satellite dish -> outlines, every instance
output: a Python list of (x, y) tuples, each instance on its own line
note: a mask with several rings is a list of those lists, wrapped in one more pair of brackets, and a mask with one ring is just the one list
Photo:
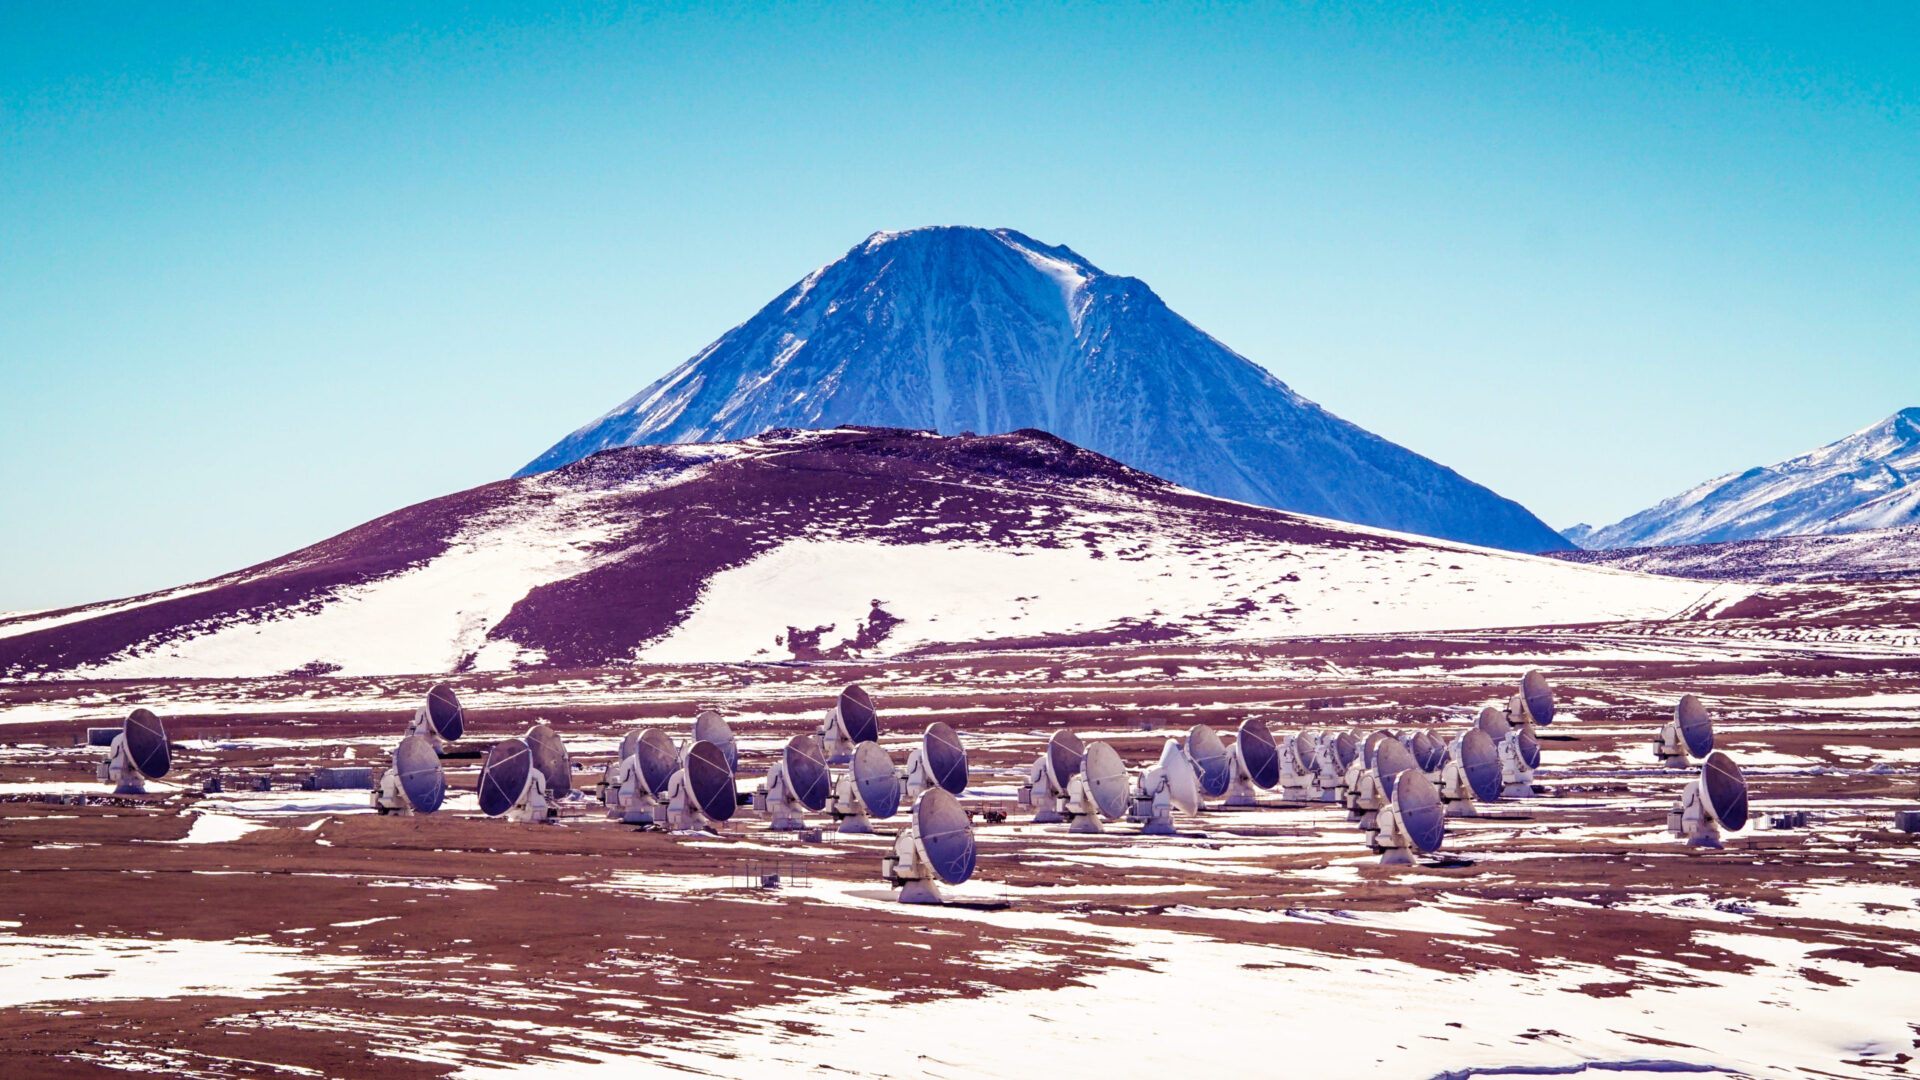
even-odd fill
[(1419, 765), (1411, 752), (1396, 739), (1389, 738), (1381, 741), (1376, 747), (1374, 771), (1378, 775), (1384, 795), (1389, 800), (1393, 797), (1398, 775), (1408, 770), (1419, 772)]
[(1517, 730), (1518, 751), (1521, 759), (1529, 770), (1538, 769), (1541, 759), (1541, 750), (1538, 738), (1529, 727), (1523, 727)]
[(1447, 760), (1447, 746), (1428, 730), (1418, 730), (1405, 737), (1403, 743), (1412, 754), (1422, 771), (1431, 775), (1437, 774)]
[(1482, 709), (1477, 721), (1477, 726), (1489, 736), (1497, 746), (1504, 741), (1512, 730), (1512, 726), (1504, 712), (1491, 706)]
[(956, 886), (969, 880), (975, 869), (977, 856), (968, 813), (954, 796), (938, 786), (923, 793), (913, 808), (911, 824), (896, 839), (894, 855), (883, 860), (883, 871), (892, 883), (903, 888), (899, 900), (910, 903), (943, 903), (934, 881)]
[(1408, 768), (1399, 774), (1393, 785), (1394, 794), (1389, 805), (1380, 812), (1380, 827), (1374, 844), (1381, 853), (1381, 865), (1408, 865), (1413, 862), (1412, 852), (1431, 853), (1439, 850), (1444, 840), (1446, 815), (1439, 792), (1423, 772), (1416, 768)]
[(100, 781), (115, 784), (115, 794), (141, 794), (145, 792), (145, 780), (162, 778), (171, 770), (170, 749), (164, 724), (156, 714), (145, 708), (136, 708), (125, 719), (110, 743), (108, 757), (95, 772)]
[(1682, 697), (1676, 707), (1673, 719), (1663, 726), (1656, 744), (1656, 754), (1670, 767), (1687, 767), (1689, 755), (1702, 759), (1713, 752), (1714, 736), (1711, 716), (1699, 697), (1689, 694)]
[(1331, 744), (1335, 760), (1343, 773), (1359, 756), (1359, 743), (1350, 732), (1342, 731), (1332, 735)]
[(464, 711), (453, 689), (445, 684), (436, 684), (429, 690), (424, 708), (428, 714), (427, 718), (434, 734), (444, 742), (456, 742), (464, 733)]
[(1279, 745), (1278, 752), (1280, 776), (1279, 783), (1284, 797), (1296, 800), (1305, 800), (1318, 797), (1319, 789), (1315, 759), (1316, 751), (1310, 732), (1301, 731), (1286, 736)]
[(1189, 814), (1201, 813), (1202, 808), (1202, 795), (1197, 776), (1190, 767), (1184, 770), (1173, 766), (1186, 763), (1178, 744), (1169, 739), (1164, 745), (1159, 765), (1168, 773), (1166, 779), (1167, 793), (1174, 807)]
[(153, 712), (145, 708), (135, 708), (124, 721), (122, 733), (126, 740), (127, 758), (139, 774), (148, 779), (161, 779), (169, 773), (171, 766), (169, 742), (163, 721)]
[(1481, 801), (1496, 801), (1501, 797), (1502, 783), (1502, 771), (1498, 750), (1490, 736), (1483, 730), (1475, 728), (1468, 731), (1460, 740), (1458, 758), (1462, 764), (1472, 797)]
[(878, 742), (863, 742), (856, 747), (849, 772), (868, 817), (886, 819), (898, 812), (900, 801), (900, 782), (890, 755)]
[(1077, 734), (1069, 730), (1062, 729), (1051, 736), (1047, 745), (1045, 759), (1049, 779), (1057, 791), (1064, 791), (1066, 783), (1080, 769), (1085, 753), (1084, 744)]
[(1315, 770), (1315, 751), (1317, 744), (1317, 737), (1315, 733), (1304, 730), (1288, 738), (1286, 745), (1293, 758), (1295, 768), (1301, 775), (1311, 775)]
[(628, 758), (635, 757), (638, 751), (639, 740), (644, 729), (636, 727), (627, 732), (623, 737), (619, 747), (618, 754), (619, 759), (623, 761)]
[(480, 808), (485, 815), (497, 817), (506, 814), (521, 802), (531, 785), (531, 778), (536, 772), (533, 766), (532, 752), (526, 743), (516, 738), (493, 743), (484, 759), (477, 786)]
[(1555, 706), (1551, 688), (1543, 674), (1537, 670), (1530, 670), (1522, 677), (1519, 697), (1524, 707), (1524, 713), (1514, 716), (1515, 721), (1525, 719), (1543, 726), (1551, 725), (1555, 715)]
[(641, 781), (648, 794), (659, 799), (665, 799), (673, 775), (679, 769), (679, 753), (671, 739), (658, 729), (648, 728), (641, 732), (636, 742), (636, 756)]
[(1257, 718), (1249, 718), (1240, 724), (1230, 751), (1230, 770), (1232, 779), (1227, 790), (1226, 806), (1251, 806), (1257, 804), (1255, 789), (1270, 790), (1280, 783), (1282, 771), (1280, 750), (1265, 722)]
[(540, 721), (531, 726), (523, 737), (531, 753), (533, 767), (539, 771), (546, 782), (547, 792), (552, 799), (565, 799), (571, 790), (571, 760), (559, 736), (546, 722)]
[(928, 726), (923, 736), (921, 750), (923, 766), (926, 772), (939, 787), (956, 796), (964, 794), (969, 782), (969, 770), (967, 753), (958, 733), (945, 722), (934, 722)]
[(791, 738), (783, 751), (782, 760), (793, 797), (809, 810), (819, 812), (824, 810), (831, 790), (830, 771), (826, 763), (824, 751), (817, 736), (800, 735)]
[(693, 723), (692, 736), (695, 741), (705, 740), (719, 747), (727, 759), (731, 769), (738, 771), (738, 753), (734, 732), (718, 712), (706, 709), (697, 715)]
[(1669, 827), (1677, 835), (1685, 837), (1690, 846), (1720, 847), (1719, 830), (1738, 831), (1745, 826), (1748, 816), (1748, 790), (1743, 774), (1731, 757), (1722, 751), (1714, 751), (1708, 755), (1702, 766), (1700, 777), (1687, 785), (1669, 816)]
[(843, 689), (838, 702), (842, 722), (848, 734), (856, 743), (878, 740), (877, 711), (869, 694), (856, 683)]
[(1200, 789), (1205, 797), (1217, 797), (1224, 794), (1232, 781), (1232, 764), (1228, 748), (1209, 725), (1197, 724), (1190, 730), (1185, 749), (1194, 769)]
[(1361, 758), (1365, 768), (1375, 768), (1375, 754), (1380, 743), (1384, 741), (1391, 741), (1398, 742), (1398, 735), (1391, 729), (1378, 729), (1367, 734), (1361, 741)]
[(419, 734), (410, 734), (404, 737), (393, 752), (391, 768), (384, 774), (372, 800), (374, 808), (381, 813), (399, 812), (434, 813), (443, 804), (446, 787), (446, 780), (438, 752), (428, 738)]
[(695, 740), (679, 755), (678, 767), (666, 786), (666, 819), (669, 830), (679, 832), (694, 831), (731, 819), (738, 802), (735, 778), (723, 751), (716, 744), (703, 740)]
[(780, 759), (770, 768), (754, 800), (756, 809), (767, 811), (772, 819), (769, 827), (776, 830), (799, 830), (805, 827), (804, 811), (824, 811), (831, 793), (831, 778), (823, 744), (818, 735), (805, 734), (792, 737), (783, 749)]
[(1086, 744), (1080, 770), (1069, 782), (1060, 804), (1072, 833), (1098, 833), (1102, 831), (1101, 819), (1116, 820), (1127, 813), (1131, 783), (1126, 767), (1116, 751), (1104, 741), (1094, 741)]

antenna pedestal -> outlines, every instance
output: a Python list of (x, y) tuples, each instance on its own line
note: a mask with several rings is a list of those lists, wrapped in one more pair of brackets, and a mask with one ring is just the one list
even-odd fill
[(557, 822), (558, 808), (549, 801), (546, 780), (537, 768), (530, 772), (528, 785), (521, 799), (503, 815), (509, 820), (522, 823), (543, 824)]
[(1244, 776), (1236, 776), (1229, 786), (1225, 796), (1223, 805), (1233, 807), (1250, 807), (1257, 806), (1257, 790), (1250, 779)]
[(115, 784), (114, 795), (137, 795), (146, 793), (144, 778), (138, 770), (132, 767), (125, 734), (116, 735), (111, 745), (109, 759), (96, 770), (98, 780)]
[(407, 798), (400, 781), (398, 770), (389, 768), (383, 774), (370, 793), (370, 801), (373, 808), (381, 814), (399, 813), (409, 815), (412, 811), (412, 803)]
[(1379, 866), (1410, 866), (1415, 865), (1415, 861), (1410, 853), (1404, 848), (1385, 848), (1381, 854)]

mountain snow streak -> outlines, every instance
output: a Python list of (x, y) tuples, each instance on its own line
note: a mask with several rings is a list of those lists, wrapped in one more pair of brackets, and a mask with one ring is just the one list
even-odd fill
[(1048, 246), (1012, 230), (943, 227), (873, 235), (841, 259), (803, 278), (748, 320), (621, 406), (554, 445), (517, 475), (545, 472), (614, 446), (730, 441), (778, 428), (816, 429), (858, 424), (958, 433), (998, 433), (1033, 427), (1202, 492), (1260, 505), (1507, 549), (1535, 551), (1567, 547), (1564, 540), (1522, 507), (1450, 470), (1335, 416), (1176, 315), (1139, 279), (1106, 274), (1065, 246)]
[(1697, 544), (1801, 535), (1850, 533), (1920, 524), (1920, 419), (1920, 408), (1907, 408), (1881, 422), (1821, 448), (1778, 463), (1716, 478), (1612, 525), (1568, 534), (1583, 547), (1591, 549)]

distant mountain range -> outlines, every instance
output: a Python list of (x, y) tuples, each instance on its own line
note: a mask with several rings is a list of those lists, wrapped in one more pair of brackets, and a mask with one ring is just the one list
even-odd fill
[(1920, 525), (1829, 535), (1805, 535), (1703, 544), (1554, 552), (1552, 557), (1585, 564), (1705, 580), (1765, 582), (1870, 582), (1920, 579)]
[(419, 673), (703, 661), (768, 662), (936, 652), (953, 648), (1059, 646), (1563, 624), (1686, 617), (1753, 591), (1639, 575), (1348, 525), (1200, 495), (1039, 431), (957, 438), (901, 430), (777, 431), (735, 443), (617, 448), (535, 476), (501, 481), (406, 508), (279, 559), (204, 582), (120, 601), (0, 618), (0, 677), (120, 678)]
[(1600, 549), (1699, 544), (1778, 537), (1848, 533), (1920, 524), (1920, 417), (1920, 408), (1907, 408), (1881, 422), (1821, 448), (1774, 464), (1716, 478), (1611, 525), (1596, 528), (1583, 524), (1566, 529), (1562, 535), (1583, 549)]
[(1139, 279), (1107, 274), (1065, 246), (1051, 246), (1010, 230), (944, 227), (873, 235), (835, 262), (807, 275), (749, 319), (619, 407), (566, 437), (522, 469), (521, 476), (552, 470), (611, 447), (735, 440), (778, 428), (817, 429), (857, 423), (956, 434), (1038, 429), (1198, 491), (1273, 508), (1513, 550), (1538, 551), (1568, 546), (1565, 540), (1524, 508), (1441, 465), (1338, 418), (1175, 314)]

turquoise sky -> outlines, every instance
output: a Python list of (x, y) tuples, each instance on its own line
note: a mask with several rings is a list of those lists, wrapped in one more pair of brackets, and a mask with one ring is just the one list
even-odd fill
[(1521, 501), (1554, 525), (1610, 521), (1710, 476), (1786, 457), (1920, 403), (1920, 4), (1296, 5), (782, 5), (765, 7), (440, 5), (59, 4), (12, 1), (0, 13), (0, 610), (61, 605), (181, 583), (263, 560), (412, 502), (507, 475), (569, 430), (617, 403), (869, 233), (938, 222), (1013, 227), (1145, 281), (1198, 325), (1336, 412)]

